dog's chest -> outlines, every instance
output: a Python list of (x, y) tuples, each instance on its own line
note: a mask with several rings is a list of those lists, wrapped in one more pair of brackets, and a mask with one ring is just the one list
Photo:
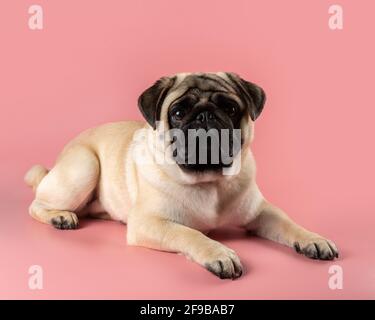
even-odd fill
[(189, 188), (183, 188), (179, 197), (177, 200), (180, 205), (180, 213), (176, 218), (182, 223), (196, 229), (203, 231), (215, 228), (223, 224), (227, 215), (223, 210), (225, 207), (224, 202), (227, 202), (227, 199), (223, 199), (222, 192), (218, 186), (196, 186)]

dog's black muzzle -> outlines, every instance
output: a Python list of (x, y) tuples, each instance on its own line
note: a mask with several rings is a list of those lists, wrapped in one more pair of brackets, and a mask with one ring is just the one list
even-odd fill
[(177, 134), (173, 136), (173, 141), (175, 148), (173, 152), (173, 156), (178, 165), (183, 169), (189, 171), (201, 172), (206, 171), (215, 171), (232, 166), (233, 160), (233, 156), (238, 153), (238, 145), (236, 149), (234, 141), (236, 141), (233, 126), (231, 122), (227, 122), (221, 118), (212, 110), (202, 110), (191, 116), (191, 120), (182, 127)]

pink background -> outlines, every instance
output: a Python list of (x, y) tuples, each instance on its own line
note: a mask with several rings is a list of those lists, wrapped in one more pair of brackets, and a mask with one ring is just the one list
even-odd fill
[[(344, 30), (334, 32), (328, 28), (328, 7), (336, 1), (263, 1), (213, 1), (138, 0), (134, 1), (37, 1), (44, 8), (44, 30), (34, 32), (28, 28), (28, 7), (35, 2), (22, 0), (2, 0), (0, 10), (0, 142), (1, 146), (0, 185), (0, 298), (184, 298), (375, 298), (374, 167), (374, 64), (375, 48), (373, 40), (375, 1), (337, 1), (344, 9)], [(237, 251), (247, 270), (238, 281), (221, 281), (182, 256), (126, 246), (124, 226), (114, 222), (84, 221), (78, 231), (59, 231), (31, 220), (26, 211), (33, 196), (23, 183), (23, 174), (32, 164), (41, 163), (50, 166), (65, 143), (82, 130), (109, 121), (141, 118), (136, 103), (138, 95), (158, 77), (182, 71), (219, 71), (233, 71), (261, 85), (268, 94), (267, 105), (256, 126), (256, 137), (253, 147), (258, 166), (258, 182), (265, 195), (288, 212), (299, 223), (334, 240), (341, 250), (340, 259), (334, 263), (308, 260), (281, 246), (262, 240), (250, 238), (234, 230), (216, 232), (213, 236)], [(36, 263), (44, 269), (44, 289), (36, 292), (28, 288), (28, 268)], [(344, 290), (331, 290), (328, 286), (328, 267), (334, 264), (340, 265), (344, 272)]]

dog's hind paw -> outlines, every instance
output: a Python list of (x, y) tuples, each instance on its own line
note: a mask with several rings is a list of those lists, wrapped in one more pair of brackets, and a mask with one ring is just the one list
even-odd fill
[(75, 213), (67, 211), (62, 211), (55, 215), (56, 216), (51, 219), (51, 223), (55, 228), (65, 230), (73, 229), (77, 229), (79, 224), (77, 215)]

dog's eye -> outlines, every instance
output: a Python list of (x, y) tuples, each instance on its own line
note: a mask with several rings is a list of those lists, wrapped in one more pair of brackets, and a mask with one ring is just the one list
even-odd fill
[(175, 110), (172, 115), (175, 120), (182, 120), (185, 115), (185, 112), (182, 110)]
[(231, 117), (235, 116), (237, 112), (237, 108), (233, 105), (229, 105), (225, 107), (225, 112)]
[(219, 93), (213, 95), (212, 100), (215, 104), (229, 116), (234, 117), (238, 115), (239, 107), (236, 101), (235, 101), (231, 98)]

